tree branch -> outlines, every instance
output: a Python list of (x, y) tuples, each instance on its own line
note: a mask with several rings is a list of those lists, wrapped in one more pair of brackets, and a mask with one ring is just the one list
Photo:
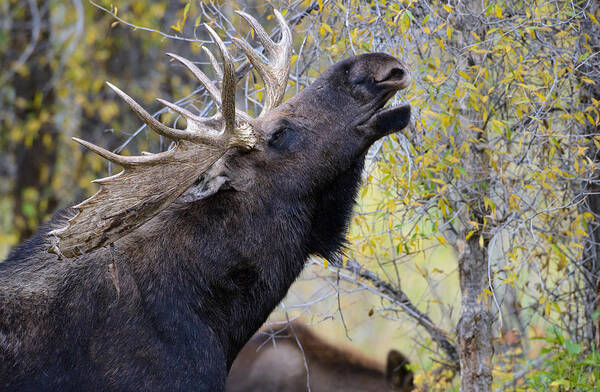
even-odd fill
[(434, 342), (443, 350), (446, 355), (448, 362), (447, 366), (455, 372), (459, 370), (459, 360), (457, 348), (448, 336), (446, 332), (436, 326), (428, 316), (417, 309), (400, 287), (394, 287), (390, 284), (382, 280), (374, 273), (358, 264), (355, 260), (349, 259), (345, 266), (341, 265), (327, 268), (338, 273), (338, 269), (345, 269), (353, 274), (350, 275), (339, 272), (340, 278), (344, 280), (358, 285), (396, 304), (400, 307), (422, 327), (426, 330)]

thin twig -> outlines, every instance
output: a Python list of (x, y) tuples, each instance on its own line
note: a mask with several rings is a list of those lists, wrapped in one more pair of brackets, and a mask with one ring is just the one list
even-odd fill
[(168, 39), (190, 42), (195, 42), (203, 44), (207, 44), (213, 41), (200, 40), (198, 39), (182, 37), (165, 33), (159, 30), (154, 29), (136, 25), (130, 23), (119, 17), (113, 12), (103, 7), (96, 3), (92, 0), (88, 0), (92, 5), (113, 17), (123, 24), (132, 28), (135, 30), (141, 30), (158, 34)]
[[(375, 293), (385, 298), (398, 305), (411, 317), (428, 332), (431, 337), (445, 353), (449, 362), (448, 366), (457, 370), (459, 366), (457, 349), (455, 345), (444, 331), (437, 327), (428, 316), (417, 309), (400, 287), (394, 288), (388, 283), (378, 278), (374, 273), (360, 265), (356, 261), (349, 259), (345, 266), (337, 267), (352, 272), (352, 276), (343, 273), (339, 273), (340, 278), (353, 283), (358, 284), (371, 291), (375, 288)], [(370, 283), (372, 286), (366, 284), (365, 281)], [(334, 271), (334, 267), (329, 267)]]

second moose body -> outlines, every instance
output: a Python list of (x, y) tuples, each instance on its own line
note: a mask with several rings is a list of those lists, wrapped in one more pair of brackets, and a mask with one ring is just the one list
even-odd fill
[(347, 59), (329, 68), (314, 83), (281, 105), (291, 54), (289, 31), (282, 16), (275, 12), (282, 27), (282, 41), (275, 45), (254, 19), (243, 13), (256, 31), (270, 60), (268, 67), (250, 52), (250, 59), (265, 81), (267, 100), (262, 114), (255, 120), (235, 109), (233, 64), (217, 35), (210, 31), (222, 52), (223, 68), (214, 63), (218, 75), (222, 75), (222, 94), (193, 64), (177, 57), (199, 77), (221, 110), (215, 118), (199, 118), (181, 108), (165, 103), (186, 117), (187, 130), (170, 129), (154, 120), (126, 94), (116, 90), (151, 128), (177, 141), (174, 150), (148, 157), (119, 157), (89, 143), (82, 144), (126, 168), (123, 174), (102, 180), (100, 193), (80, 205), (58, 214), (28, 241), (15, 248), (0, 266), (0, 391), (223, 391), (228, 370), (236, 355), (286, 293), (311, 253), (331, 258), (342, 246), (367, 149), (374, 141), (407, 125), (411, 113), (408, 106), (381, 109), (390, 97), (409, 82), (403, 63), (387, 54), (366, 54)]
[(254, 336), (250, 340), (239, 353), (232, 366), (227, 379), (226, 392), (307, 392), (310, 384), (310, 392), (329, 392), (333, 391), (356, 392), (409, 392), (413, 390), (413, 373), (407, 367), (410, 363), (403, 354), (395, 350), (389, 350), (385, 367), (378, 362), (356, 351), (335, 345), (317, 336), (311, 329), (301, 322), (294, 321), (280, 329), (265, 327)]

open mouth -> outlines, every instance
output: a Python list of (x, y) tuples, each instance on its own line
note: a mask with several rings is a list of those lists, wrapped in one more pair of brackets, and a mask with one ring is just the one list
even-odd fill
[(386, 107), (385, 106), (390, 99), (394, 96), (396, 92), (406, 87), (397, 87), (388, 92), (379, 102), (376, 107), (376, 108), (371, 117), (379, 116), (385, 113), (391, 114), (392, 113), (396, 113), (399, 115), (407, 116), (406, 115), (410, 116), (410, 104), (400, 104), (392, 106)]
[(374, 105), (374, 109), (369, 117), (363, 124), (371, 128), (377, 138), (394, 133), (401, 130), (406, 127), (409, 123), (411, 115), (411, 109), (409, 104), (402, 104), (386, 107), (385, 106), (387, 103), (395, 94), (399, 90), (405, 85), (405, 80), (398, 81), (385, 81), (381, 83), (394, 83), (388, 92), (384, 94), (380, 100)]
[(400, 89), (393, 89), (384, 95), (382, 99), (380, 100), (376, 106), (376, 109), (374, 113), (375, 114), (380, 111), (384, 110), (384, 107), (387, 103)]
[(378, 101), (371, 111), (359, 120), (357, 127), (367, 127), (375, 130), (379, 137), (399, 131), (407, 126), (410, 120), (411, 112), (410, 104), (402, 104), (386, 107), (384, 107), (397, 90), (395, 90), (388, 93)]

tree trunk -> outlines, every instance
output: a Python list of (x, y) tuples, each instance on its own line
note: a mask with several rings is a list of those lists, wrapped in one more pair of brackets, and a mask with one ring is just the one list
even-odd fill
[[(18, 144), (14, 146), (16, 167), (13, 192), (14, 204), (14, 222), (19, 242), (29, 237), (37, 227), (56, 206), (57, 201), (51, 186), (54, 177), (57, 157), (56, 151), (59, 133), (56, 128), (53, 116), (47, 114), (52, 113), (55, 102), (55, 92), (52, 83), (54, 72), (51, 66), (52, 46), (50, 39), (50, 29), (51, 23), (49, 2), (43, 0), (29, 3), (29, 7), (23, 7), (27, 10), (20, 24), (16, 24), (13, 32), (11, 46), (13, 53), (21, 53), (31, 40), (35, 45), (31, 55), (24, 65), (26, 72), (16, 72), (10, 81), (16, 95), (15, 101), (27, 103), (16, 108), (15, 115), (22, 130)], [(21, 28), (27, 23), (40, 26), (39, 37), (34, 41), (30, 28)]]
[[(585, 196), (585, 201), (580, 206), (580, 212), (589, 212), (594, 215), (594, 219), (588, 222), (588, 236), (582, 255), (583, 259), (584, 289), (583, 299), (586, 322), (585, 337), (588, 342), (600, 345), (600, 319), (594, 320), (594, 312), (600, 310), (600, 176), (600, 170), (595, 170), (582, 185), (582, 192)], [(593, 101), (600, 101), (600, 58), (596, 55), (600, 50), (600, 27), (587, 17), (581, 24), (582, 34), (578, 44), (581, 54), (586, 52), (592, 54), (585, 61), (579, 69), (579, 78), (581, 82), (580, 101), (584, 110), (594, 106), (596, 111), (600, 111), (600, 107)], [(590, 138), (586, 155), (599, 167), (600, 163), (600, 151), (591, 139), (594, 138), (600, 141), (600, 127), (586, 119), (586, 124), (582, 128), (580, 132)], [(597, 17), (600, 9), (600, 1), (594, 0), (590, 4), (587, 12)]]
[(457, 336), (460, 359), (461, 379), (461, 392), (490, 391), (492, 382), (491, 363), (493, 354), (491, 325), (492, 321), (488, 308), (488, 301), (482, 290), (488, 287), (487, 270), (487, 251), (481, 247), (479, 237), (473, 235), (464, 245), (459, 258), (459, 277), (462, 294), (461, 313), (457, 328)]

